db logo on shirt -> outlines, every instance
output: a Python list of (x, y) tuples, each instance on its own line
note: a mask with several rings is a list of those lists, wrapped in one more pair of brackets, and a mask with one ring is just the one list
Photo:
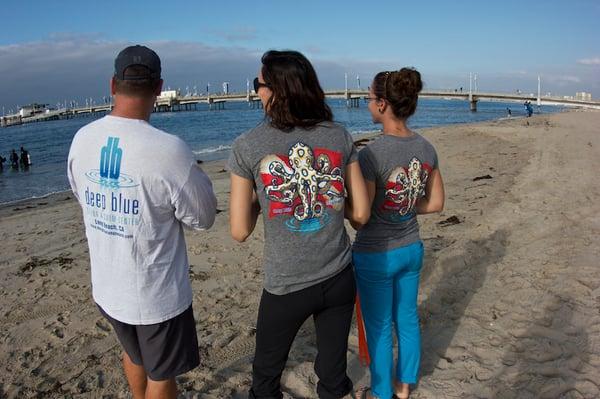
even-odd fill
[(119, 137), (108, 137), (107, 144), (100, 149), (100, 168), (90, 170), (85, 174), (89, 181), (99, 184), (100, 186), (114, 189), (134, 187), (140, 185), (135, 182), (133, 178), (121, 172), (121, 164), (124, 154), (124, 150), (119, 147)]
[(100, 170), (100, 176), (103, 178), (118, 179), (120, 174), (120, 167), (122, 156), (122, 149), (118, 148), (119, 138), (109, 137), (108, 142), (106, 146), (102, 147), (101, 151)]

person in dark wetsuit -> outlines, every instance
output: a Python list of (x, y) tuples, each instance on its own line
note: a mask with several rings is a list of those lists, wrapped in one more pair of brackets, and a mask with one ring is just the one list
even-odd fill
[(19, 161), (19, 157), (14, 149), (13, 149), (10, 155), (10, 159), (12, 168), (17, 169), (18, 169)]
[(29, 159), (29, 155), (27, 149), (26, 151), (22, 145), (20, 148), (21, 155), (20, 156), (20, 163), (23, 168), (26, 168), (30, 166)]

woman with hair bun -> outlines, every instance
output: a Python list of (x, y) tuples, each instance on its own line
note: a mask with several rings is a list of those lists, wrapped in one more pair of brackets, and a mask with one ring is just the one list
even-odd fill
[[(364, 390), (362, 397), (372, 399), (409, 398), (409, 384), (416, 384), (420, 360), (420, 336), (417, 303), (418, 286), (424, 251), (416, 215), (442, 211), (444, 203), (444, 190), (435, 149), (427, 140), (407, 127), (407, 120), (416, 110), (419, 93), (423, 87), (419, 71), (411, 68), (403, 68), (398, 71), (378, 73), (373, 80), (370, 91), (368, 108), (374, 122), (383, 124), (383, 135), (359, 153), (360, 166), (366, 181), (371, 204), (371, 217), (364, 227), (354, 223), (358, 230), (353, 249), (353, 257), (360, 301), (370, 359), (371, 387)], [(393, 335), (394, 325), (397, 334), (398, 354), (395, 377), (393, 382)]]

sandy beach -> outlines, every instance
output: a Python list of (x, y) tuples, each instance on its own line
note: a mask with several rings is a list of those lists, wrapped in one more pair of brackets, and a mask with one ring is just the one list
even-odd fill
[[(574, 111), (466, 125), (454, 125), (419, 131), (436, 146), (447, 195), (444, 213), (419, 217), (426, 253), (419, 298), (423, 348), (421, 379), (411, 398), (597, 398), (600, 394), (600, 111)], [(92, 302), (87, 249), (80, 209), (70, 192), (0, 207), (0, 398), (130, 397), (120, 363), (120, 348), (113, 333)], [(229, 174), (223, 161), (201, 164), (212, 179), (221, 210), (211, 231), (186, 233), (202, 366), (178, 378), (182, 398), (245, 398), (250, 381), (257, 307), (262, 285), (262, 222), (248, 241), (241, 245), (231, 240), (228, 230)], [(308, 320), (297, 335), (282, 382), (288, 398), (315, 398), (316, 377), (311, 367), (316, 351), (313, 321)], [(369, 385), (369, 371), (358, 363), (356, 327), (350, 334), (349, 373), (356, 386)]]

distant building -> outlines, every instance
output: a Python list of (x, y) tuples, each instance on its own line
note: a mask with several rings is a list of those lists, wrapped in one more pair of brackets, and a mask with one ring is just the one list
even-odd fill
[(18, 125), (22, 123), (22, 117), (18, 114), (14, 115), (4, 116), (0, 117), (0, 127), (5, 127), (14, 125)]
[(175, 98), (179, 96), (179, 91), (175, 90), (167, 90), (161, 92), (160, 96), (157, 97), (157, 100), (166, 100)]
[(585, 101), (590, 101), (592, 100), (592, 96), (591, 93), (583, 92), (576, 92), (575, 98), (576, 100)]
[(26, 105), (21, 107), (18, 114), (22, 117), (27, 117), (32, 116), (36, 114), (43, 113), (45, 113), (48, 108), (48, 104), (42, 104), (32, 103), (34, 104)]
[(223, 90), (223, 94), (227, 95), (228, 93), (229, 95), (229, 82), (223, 82), (222, 84)]

